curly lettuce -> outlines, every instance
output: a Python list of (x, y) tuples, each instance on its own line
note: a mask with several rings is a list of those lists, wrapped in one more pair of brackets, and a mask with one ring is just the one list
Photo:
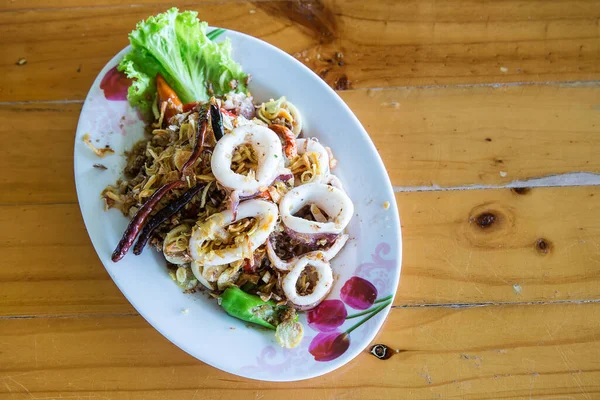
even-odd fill
[(207, 24), (197, 19), (197, 12), (191, 11), (179, 12), (178, 8), (172, 8), (164, 13), (156, 15), (138, 23), (135, 30), (128, 34), (132, 48), (120, 63), (118, 69), (126, 74), (134, 82), (129, 89), (127, 98), (132, 106), (138, 107), (143, 114), (150, 115), (156, 92), (155, 77), (159, 72), (184, 103), (209, 100), (211, 94), (221, 96), (231, 91), (246, 92), (247, 75), (243, 72), (241, 66), (231, 58), (231, 42), (227, 39), (217, 44), (210, 40), (221, 34), (222, 30), (206, 34)]

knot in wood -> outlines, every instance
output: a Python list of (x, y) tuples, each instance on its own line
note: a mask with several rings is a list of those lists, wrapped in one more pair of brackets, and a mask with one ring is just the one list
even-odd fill
[(542, 238), (538, 238), (540, 239), (537, 239), (534, 245), (537, 252), (543, 255), (550, 253), (550, 252), (552, 248), (552, 244), (548, 239)]
[(474, 221), (480, 228), (485, 229), (489, 227), (496, 222), (496, 215), (491, 212), (484, 212), (474, 217)]
[(512, 192), (518, 195), (523, 195), (528, 194), (531, 190), (531, 188), (523, 187), (518, 187), (510, 189)]
[(370, 352), (373, 355), (379, 359), (383, 360), (387, 360), (388, 359), (393, 355), (394, 351), (392, 350), (387, 346), (383, 344), (376, 344), (371, 347)]

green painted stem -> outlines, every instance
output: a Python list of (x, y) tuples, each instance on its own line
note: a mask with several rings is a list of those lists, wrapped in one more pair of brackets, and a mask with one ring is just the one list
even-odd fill
[[(374, 311), (377, 307), (373, 307), (369, 309), (358, 313), (349, 315), (344, 319), (350, 319), (359, 317), (364, 315), (369, 314)], [(391, 299), (394, 295), (390, 295), (383, 298), (379, 299), (374, 302), (374, 304), (380, 303)]]
[(388, 300), (392, 298), (393, 296), (394, 295), (389, 295), (383, 298), (379, 299), (378, 299), (374, 301), (374, 304), (380, 303)]
[(368, 316), (351, 327), (344, 333), (349, 334), (356, 329), (369, 320), (377, 314), (382, 310), (391, 304), (391, 300), (384, 303), (372, 310), (372, 311)]
[(206, 35), (208, 39), (212, 41), (225, 32), (225, 29), (219, 28), (210, 32)]
[(348, 316), (345, 318), (346, 320), (359, 317), (364, 315), (369, 314), (375, 310), (377, 308), (375, 307), (376, 308), (371, 308), (367, 310), (354, 314), (352, 314)]

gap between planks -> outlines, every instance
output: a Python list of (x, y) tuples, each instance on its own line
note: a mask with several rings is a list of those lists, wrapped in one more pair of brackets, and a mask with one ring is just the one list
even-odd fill
[(600, 185), (600, 173), (580, 172), (572, 172), (563, 174), (551, 175), (543, 177), (520, 180), (513, 181), (507, 184), (501, 185), (468, 185), (452, 187), (442, 187), (435, 184), (428, 186), (411, 186), (407, 187), (401, 186), (393, 186), (394, 192), (398, 193), (405, 192), (442, 191), (471, 190), (482, 190), (503, 189), (524, 188), (547, 187), (562, 187), (585, 186), (596, 186)]
[[(65, 11), (85, 10), (106, 9), (125, 9), (145, 7), (159, 7), (163, 6), (168, 8), (168, 3), (162, 3), (138, 3), (134, 4), (94, 5), (87, 6), (47, 7), (22, 8), (8, 9), (0, 10), (0, 13), (32, 12)], [(181, 11), (184, 7), (205, 5), (224, 4), (246, 3), (246, 0), (205, 0), (201, 1), (195, 1), (180, 3), (176, 5)], [(252, 0), (251, 3), (270, 2), (291, 2), (294, 0)]]
[[(587, 300), (566, 300), (544, 301), (516, 302), (490, 302), (468, 303), (450, 303), (418, 304), (393, 305), (390, 309), (406, 309), (429, 308), (471, 309), (469, 308), (492, 307), (534, 306), (574, 305), (583, 304), (600, 304), (600, 299), (591, 299)], [(81, 313), (83, 314), (29, 315), (0, 315), (0, 321), (5, 320), (34, 319), (69, 319), (78, 318), (135, 317), (142, 316), (138, 313)]]
[[(432, 191), (480, 190), (501, 189), (509, 189), (527, 187), (561, 187), (584, 186), (600, 186), (600, 174), (589, 172), (572, 172), (568, 173), (513, 181), (507, 184), (499, 185), (480, 185), (476, 184), (450, 187), (443, 187), (434, 183), (428, 186), (394, 186), (393, 189), (395, 193)], [(579, 81), (557, 82), (552, 81), (542, 82), (520, 82), (443, 85), (401, 86), (385, 88), (372, 88), (350, 89), (354, 91), (385, 91), (403, 89), (409, 90), (430, 89), (469, 88), (485, 87), (500, 88), (504, 87), (527, 86), (585, 87), (600, 87), (600, 81), (596, 80), (589, 81)], [(82, 104), (84, 100), (39, 100), (31, 101), (0, 102), (0, 106), (55, 104)], [(74, 203), (59, 203), (61, 204), (73, 204)], [(31, 204), (18, 204), (20, 206)], [(504, 172), (500, 171), (501, 177)]]
[[(582, 80), (580, 81), (566, 81), (562, 82), (556, 81), (548, 81), (534, 82), (530, 81), (498, 83), (484, 83), (437, 85), (423, 85), (397, 86), (370, 88), (361, 88), (341, 90), (335, 92), (380, 91), (405, 90), (439, 89), (466, 88), (473, 88), (487, 87), (494, 88), (529, 86), (554, 86), (562, 88), (575, 87), (587, 87), (589, 88), (600, 87), (600, 80)], [(20, 101), (0, 101), (0, 106), (26, 105), (39, 104), (74, 104), (83, 103), (85, 100), (77, 99), (65, 99), (63, 100), (42, 100)]]
[[(407, 187), (401, 186), (392, 186), (395, 193), (425, 192), (431, 191), (436, 192), (471, 190), (494, 190), (505, 189), (528, 188), (574, 187), (585, 186), (600, 186), (600, 173), (580, 172), (575, 172), (530, 179), (513, 181), (507, 184), (501, 185), (470, 185), (451, 187), (444, 187), (434, 184), (430, 186), (411, 186)], [(78, 202), (31, 203), (20, 203), (16, 204), (10, 203), (0, 203), (0, 207), (18, 207), (44, 205), (48, 206), (77, 204)]]

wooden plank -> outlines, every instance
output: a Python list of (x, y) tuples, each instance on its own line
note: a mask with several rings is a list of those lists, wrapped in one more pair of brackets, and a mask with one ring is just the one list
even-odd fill
[[(161, 5), (164, 7), (169, 7), (176, 6), (183, 10), (187, 7), (198, 7), (202, 5), (211, 5), (215, 3), (228, 3), (233, 5), (244, 2), (244, 0), (197, 0), (181, 1), (153, 0), (138, 0), (134, 1), (128, 0), (51, 0), (47, 1), (41, 0), (27, 0), (27, 2), (11, 0), (2, 0), (0, 3), (0, 12), (11, 11), (46, 11), (50, 9), (92, 8), (121, 6), (119, 7), (137, 7), (141, 5)], [(279, 1), (292, 1), (290, 0), (267, 0), (272, 2)]]
[(576, 171), (600, 172), (598, 132), (600, 128), (600, 113), (597, 108), (600, 86), (599, 85), (564, 87), (560, 85), (482, 86), (435, 88), (412, 88), (389, 90), (352, 91), (342, 95), (367, 129), (379, 151), (394, 185), (403, 186), (439, 185), (443, 187), (476, 184), (504, 184), (517, 180)]
[(70, 202), (77, 202), (74, 182), (73, 163), (74, 136), (82, 104), (38, 104), (26, 106), (20, 105), (0, 106), (0, 136), (3, 141), (3, 157), (0, 157), (0, 186), (2, 193), (0, 197), (0, 204), (16, 204)]
[(518, 190), (475, 190), (448, 192), (398, 193), (397, 197), (403, 228), (403, 268), (396, 304), (457, 303), (541, 301), (600, 298), (598, 266), (600, 262), (600, 232), (596, 217), (600, 215), (600, 187), (571, 187), (567, 188), (541, 188)]
[(540, 398), (553, 399), (591, 399), (600, 396), (600, 345), (597, 339), (600, 334), (600, 304), (572, 304), (564, 305), (479, 307), (466, 309), (432, 308), (393, 309), (376, 342), (401, 351), (384, 362), (365, 352), (345, 367), (317, 379), (292, 383), (271, 383), (247, 380), (221, 372), (196, 360), (171, 344), (139, 317), (121, 317), (0, 319), (0, 353), (3, 361), (0, 365), (0, 399), (53, 398), (167, 399), (197, 398), (223, 399), (238, 398), (279, 399), (283, 397), (294, 399), (317, 398), (372, 399), (394, 398), (429, 399), (435, 398), (504, 399)]
[[(572, 187), (568, 188), (535, 188), (521, 195), (509, 190), (483, 190), (401, 193), (397, 195), (403, 226), (404, 257), (401, 282), (395, 305), (446, 304), (505, 302), (537, 302), (600, 299), (600, 277), (598, 273), (600, 233), (596, 223), (600, 212), (600, 187)], [(5, 267), (0, 269), (0, 315), (50, 315), (108, 313), (131, 313), (133, 309), (114, 285), (97, 258), (84, 229), (77, 205), (71, 204), (0, 207), (0, 249)]]
[[(592, 80), (600, 77), (600, 45), (597, 21), (600, 14), (600, 1), (559, 1), (555, 2), (512, 0), (499, 5), (484, 1), (419, 2), (355, 1), (329, 1), (236, 3), (216, 2), (207, 7), (193, 3), (182, 3), (182, 8), (201, 9), (201, 16), (213, 25), (241, 31), (262, 39), (297, 57), (337, 89), (489, 82), (526, 82)], [(96, 74), (109, 59), (127, 44), (127, 34), (139, 20), (164, 10), (173, 3), (155, 2), (132, 7), (119, 1), (106, 1), (103, 6), (73, 6), (74, 2), (66, 3), (73, 8), (34, 8), (46, 2), (33, 2), (27, 6), (5, 6), (5, 11), (0, 13), (0, 43), (3, 48), (2, 77), (0, 101), (83, 99)], [(16, 65), (20, 58), (28, 60), (26, 65)]]
[[(346, 91), (340, 93), (362, 122), (379, 150), (394, 186), (423, 186), (438, 185), (443, 187), (482, 184), (500, 185), (516, 180), (579, 171), (600, 172), (600, 143), (597, 139), (600, 117), (597, 107), (600, 94), (600, 85), (565, 87), (550, 85), (505, 87), (463, 87)], [(44, 104), (0, 105), (0, 136), (4, 139), (5, 151), (0, 164), (0, 204), (76, 202), (72, 173), (72, 146), (81, 104)]]
[(84, 226), (78, 206), (74, 204), (59, 204), (43, 207), (32, 206), (16, 207), (0, 207), (0, 224), (3, 228), (0, 234), (0, 249), (5, 267), (0, 269), (0, 308), (8, 312), (0, 315), (49, 315), (83, 313), (101, 313), (134, 312), (133, 308), (119, 291), (98, 259), (92, 246)]

